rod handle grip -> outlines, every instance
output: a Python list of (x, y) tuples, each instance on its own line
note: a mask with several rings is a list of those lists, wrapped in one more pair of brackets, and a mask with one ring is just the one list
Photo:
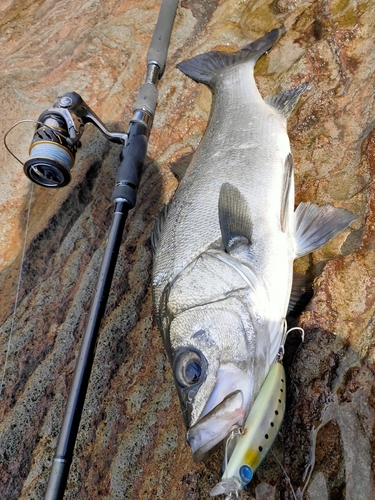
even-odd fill
[(144, 83), (140, 88), (138, 93), (134, 107), (134, 110), (145, 110), (153, 117), (155, 113), (156, 106), (158, 95), (158, 89), (154, 84), (150, 83)]
[(137, 135), (131, 139), (130, 143), (123, 150), (120, 157), (121, 162), (118, 169), (116, 179), (116, 185), (111, 198), (111, 202), (125, 201), (128, 205), (130, 209), (134, 207), (136, 202), (136, 196), (147, 152), (147, 139), (145, 135)]

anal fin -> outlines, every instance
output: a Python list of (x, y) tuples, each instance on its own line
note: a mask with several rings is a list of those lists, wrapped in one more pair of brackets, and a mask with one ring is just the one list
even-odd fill
[(295, 235), (296, 245), (296, 258), (306, 255), (316, 250), (325, 244), (331, 239), (345, 229), (349, 224), (355, 220), (358, 216), (343, 208), (337, 208), (330, 205), (319, 206), (311, 203), (300, 203), (295, 211), (296, 223)]

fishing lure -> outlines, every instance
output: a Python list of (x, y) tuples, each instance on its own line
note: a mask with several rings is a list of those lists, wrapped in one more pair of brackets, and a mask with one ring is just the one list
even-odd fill
[(242, 490), (251, 480), (272, 446), (281, 426), (285, 412), (286, 392), (284, 367), (280, 361), (276, 361), (272, 366), (262, 386), (238, 438), (238, 431), (234, 430), (230, 439), (238, 439), (224, 472), (220, 482), (211, 490), (211, 496), (236, 493)]
[[(230, 434), (226, 444), (225, 465), (221, 480), (211, 491), (210, 495), (215, 496), (226, 493), (230, 499), (233, 493), (237, 494), (249, 484), (257, 470), (267, 455), (274, 442), (282, 424), (285, 412), (286, 402), (286, 379), (284, 367), (282, 363), (285, 340), (290, 331), (297, 330), (301, 331), (302, 341), (304, 340), (304, 330), (297, 326), (286, 331), (286, 321), (284, 327), (283, 341), (276, 359), (264, 381), (243, 427), (235, 426)], [(228, 450), (235, 443), (233, 451), (227, 460)]]

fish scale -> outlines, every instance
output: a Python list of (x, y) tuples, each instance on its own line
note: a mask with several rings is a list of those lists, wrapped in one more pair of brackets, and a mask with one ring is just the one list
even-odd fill
[(211, 52), (197, 56), (177, 65), (185, 74), (211, 88), (213, 97), (208, 127), (168, 208), (163, 210), (157, 221), (152, 239), (154, 248), (153, 289), (154, 304), (159, 326), (170, 360), (187, 432), (187, 438), (196, 461), (204, 460), (230, 433), (233, 426), (244, 424), (282, 344), (288, 305), (291, 294), (294, 259), (317, 249), (350, 224), (356, 217), (345, 209), (302, 203), (294, 213), (293, 163), (286, 126), (287, 119), (307, 84), (263, 100), (257, 88), (253, 73), (255, 61), (271, 47), (283, 30), (274, 30), (235, 54)]

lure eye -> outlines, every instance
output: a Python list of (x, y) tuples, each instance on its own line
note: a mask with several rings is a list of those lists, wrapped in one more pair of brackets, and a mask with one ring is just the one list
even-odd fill
[(253, 472), (251, 468), (247, 465), (242, 465), (239, 471), (239, 473), (244, 485), (247, 485), (251, 480), (253, 476)]
[(176, 353), (174, 365), (174, 370), (177, 381), (183, 387), (189, 387), (194, 386), (200, 382), (205, 371), (207, 363), (203, 355), (195, 350), (184, 350)]

